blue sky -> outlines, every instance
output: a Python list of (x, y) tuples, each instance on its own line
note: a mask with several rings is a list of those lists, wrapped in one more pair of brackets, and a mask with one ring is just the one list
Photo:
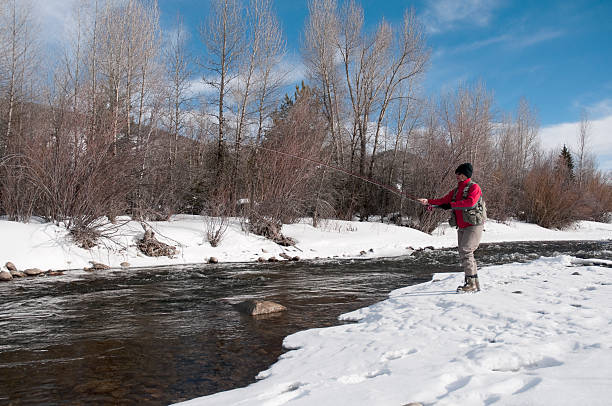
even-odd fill
[[(513, 112), (522, 96), (537, 110), (541, 128), (542, 145), (546, 148), (561, 148), (564, 142), (571, 147), (575, 144), (581, 112), (586, 111), (591, 121), (591, 147), (596, 154), (601, 170), (612, 170), (612, 1), (576, 0), (545, 0), (527, 1), (505, 0), (357, 0), (364, 8), (366, 26), (374, 28), (382, 17), (392, 23), (400, 23), (406, 8), (413, 7), (424, 25), (427, 35), (427, 43), (433, 54), (424, 84), (425, 90), (430, 96), (453, 91), (460, 83), (471, 84), (481, 80), (494, 95), (498, 110), (505, 112)], [(295, 72), (301, 72), (299, 50), (304, 22), (307, 16), (307, 0), (274, 0), (276, 11), (284, 28), (289, 52), (287, 60), (296, 66)], [(163, 28), (170, 31), (175, 24), (177, 12), (181, 14), (191, 34), (192, 46), (196, 49), (201, 46), (197, 29), (206, 16), (208, 0), (158, 0), (162, 15)], [(65, 4), (74, 0), (47, 0), (47, 4)]]

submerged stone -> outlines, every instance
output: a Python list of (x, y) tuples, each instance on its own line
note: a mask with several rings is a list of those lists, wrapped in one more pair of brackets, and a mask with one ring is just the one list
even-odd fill
[(287, 310), (286, 307), (277, 303), (269, 301), (253, 300), (248, 300), (234, 305), (236, 309), (242, 313), (254, 316), (257, 315), (267, 314), (281, 312)]
[(84, 268), (85, 271), (106, 270), (112, 269), (110, 267), (110, 266), (97, 262), (93, 261), (89, 261), (92, 266), (88, 268)]

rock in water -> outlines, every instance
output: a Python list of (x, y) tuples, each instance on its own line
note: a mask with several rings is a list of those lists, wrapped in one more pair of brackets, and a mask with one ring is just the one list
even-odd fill
[(88, 272), (99, 270), (106, 270), (111, 269), (110, 266), (100, 263), (93, 261), (89, 261), (92, 266), (88, 268), (84, 268), (85, 271), (90, 271)]
[(9, 270), (7, 271), (16, 272), (17, 270), (17, 269), (15, 265), (11, 262), (7, 262), (5, 265), (5, 267)]
[(25, 275), (30, 276), (37, 276), (44, 273), (45, 272), (37, 268), (30, 268), (32, 269), (27, 269), (24, 271)]
[(241, 312), (250, 315), (259, 315), (280, 312), (287, 310), (286, 307), (274, 302), (269, 301), (251, 300), (246, 301), (242, 302), (235, 305), (236, 309)]
[(14, 278), (13, 277), (9, 271), (4, 269), (0, 271), (0, 281), (10, 281)]
[(97, 262), (93, 261), (89, 261), (92, 266), (93, 269), (98, 270), (107, 270), (111, 269), (110, 266)]

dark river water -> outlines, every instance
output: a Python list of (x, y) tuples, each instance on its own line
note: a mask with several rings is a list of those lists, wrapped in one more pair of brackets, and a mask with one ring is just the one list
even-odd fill
[[(95, 273), (68, 272), (63, 276), (30, 278), (0, 284), (0, 405), (98, 405), (133, 404), (162, 405), (247, 385), (255, 381), (256, 374), (272, 365), (282, 352), (282, 341), (285, 336), (304, 329), (338, 325), (338, 315), (385, 299), (390, 290), (430, 280), (432, 273), (458, 271), (456, 250), (420, 250), (409, 256), (391, 259), (209, 265), (130, 270), (99, 271)], [(595, 242), (551, 242), (483, 244), (476, 253), (479, 265), (486, 265), (528, 261), (538, 257), (565, 254), (587, 258), (612, 259), (612, 241)], [(265, 317), (242, 316), (231, 305), (247, 298), (269, 299), (285, 305), (289, 311)]]

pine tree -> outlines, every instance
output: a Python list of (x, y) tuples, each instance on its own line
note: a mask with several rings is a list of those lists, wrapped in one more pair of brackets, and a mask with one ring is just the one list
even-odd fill
[(313, 95), (312, 89), (302, 81), (300, 85), (295, 86), (296, 90), (295, 91), (293, 97), (291, 97), (286, 93), (283, 101), (277, 110), (273, 114), (273, 120), (282, 120), (287, 118), (290, 109), (303, 97), (309, 97)]
[(564, 145), (559, 156), (559, 162), (567, 172), (567, 176), (570, 180), (574, 180), (574, 165), (573, 158), (571, 153), (565, 144)]

